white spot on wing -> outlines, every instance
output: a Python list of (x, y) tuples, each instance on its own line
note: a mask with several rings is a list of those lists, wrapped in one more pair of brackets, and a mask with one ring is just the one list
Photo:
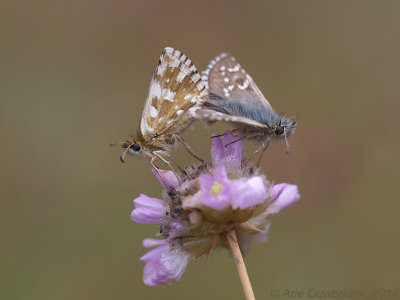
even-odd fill
[(176, 92), (173, 92), (169, 89), (163, 89), (164, 99), (169, 101), (174, 102), (174, 98), (176, 94)]
[(150, 117), (152, 118), (156, 118), (158, 113), (156, 108), (153, 106), (151, 106), (150, 109)]
[(244, 85), (240, 85), (239, 83), (238, 87), (243, 90), (247, 88), (249, 85), (249, 81), (246, 79), (243, 84)]
[(181, 70), (176, 79), (178, 82), (182, 83), (183, 80), (187, 74), (185, 70)]
[(237, 64), (236, 66), (232, 68), (228, 68), (227, 71), (230, 72), (236, 72), (240, 70), (240, 64)]
[(141, 133), (144, 134), (147, 132), (148, 132), (148, 128), (147, 123), (145, 119), (145, 116), (142, 116), (140, 125)]
[(226, 83), (229, 82), (229, 78), (227, 77), (225, 77), (224, 80)]
[(229, 97), (230, 95), (229, 90), (227, 88), (223, 88), (224, 93), (225, 97)]
[(189, 59), (188, 58), (185, 62), (185, 65), (188, 66), (191, 64), (191, 60)]
[(165, 53), (172, 54), (173, 53), (175, 49), (171, 47), (167, 47), (164, 49)]
[(154, 128), (146, 126), (146, 132), (149, 133), (153, 133), (154, 132)]
[(164, 120), (164, 116), (162, 116), (157, 120), (157, 124), (159, 124)]
[(200, 80), (200, 75), (198, 73), (194, 73), (196, 74), (193, 74), (191, 78), (192, 80), (192, 81), (196, 82)]
[(177, 115), (181, 115), (183, 112), (183, 110), (179, 110), (175, 113), (177, 113)]
[(153, 99), (155, 96), (159, 100), (162, 92), (161, 85), (157, 82), (153, 81), (150, 88), (149, 95), (149, 99)]
[(184, 100), (187, 100), (192, 97), (192, 94), (187, 94), (184, 96)]
[(194, 117), (197, 116), (197, 111), (198, 107), (191, 107), (189, 110), (189, 114)]

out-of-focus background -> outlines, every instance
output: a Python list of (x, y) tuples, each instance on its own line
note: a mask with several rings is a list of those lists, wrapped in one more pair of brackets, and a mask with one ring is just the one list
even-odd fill
[[(208, 265), (204, 257), (190, 264), (179, 283), (169, 287), (146, 287), (142, 281), (142, 264), (138, 258), (147, 251), (141, 245), (142, 239), (156, 235), (157, 226), (136, 224), (129, 219), (133, 199), (141, 193), (160, 198), (160, 186), (150, 171), (148, 161), (129, 159), (125, 165), (119, 162), (120, 149), (108, 147), (109, 142), (124, 140), (137, 129), (149, 83), (163, 48), (171, 45), (188, 55), (200, 70), (205, 69), (209, 61), (221, 52), (231, 52), (253, 78), (276, 110), (289, 116), (298, 115), (298, 128), (291, 141), (292, 152), (286, 156), (284, 143), (271, 145), (262, 166), (271, 180), (298, 184), (303, 198), (273, 219), (268, 243), (254, 245), (245, 260), (258, 299), (269, 298), (271, 289), (363, 290), (400, 288), (399, 154), (400, 66), (400, 2), (394, 1), (87, 1), (4, 1), (0, 3), (0, 94), (1, 182), (0, 232), (1, 236), (0, 299), (159, 299), (242, 299), (242, 292), (232, 259), (226, 251), (216, 251)], [(209, 157), (210, 133), (228, 128), (221, 124), (205, 130), (203, 124), (198, 123), (185, 136), (190, 145), (203, 157)], [(180, 149), (177, 153), (182, 163), (192, 162), (186, 152)], [(256, 147), (250, 144), (245, 151), (249, 154)]]

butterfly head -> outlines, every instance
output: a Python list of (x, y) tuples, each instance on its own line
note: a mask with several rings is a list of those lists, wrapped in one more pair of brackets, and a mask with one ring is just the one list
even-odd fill
[(293, 135), (297, 124), (293, 120), (292, 118), (288, 118), (281, 115), (279, 123), (276, 124), (273, 129), (274, 131), (274, 138), (279, 140), (284, 139), (285, 139), (287, 147), (287, 154), (290, 150), (290, 147), (287, 139), (292, 135)]
[(283, 138), (287, 137), (286, 138), (290, 137), (294, 133), (296, 126), (296, 121), (295, 123), (292, 119), (282, 116), (279, 123), (275, 125), (274, 130), (275, 137), (279, 139)]
[(138, 157), (142, 155), (143, 153), (143, 146), (140, 142), (133, 139), (132, 141), (128, 141), (121, 144), (123, 150), (124, 148), (124, 151), (120, 158), (121, 162), (125, 162), (124, 158), (126, 154), (127, 154)]

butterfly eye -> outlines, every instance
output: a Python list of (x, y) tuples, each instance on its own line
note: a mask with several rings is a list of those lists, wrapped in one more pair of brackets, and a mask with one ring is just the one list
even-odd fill
[(279, 125), (279, 126), (276, 127), (275, 132), (276, 135), (280, 135), (284, 132), (284, 128), (283, 127)]
[(139, 151), (141, 147), (139, 143), (135, 142), (131, 147), (134, 151)]

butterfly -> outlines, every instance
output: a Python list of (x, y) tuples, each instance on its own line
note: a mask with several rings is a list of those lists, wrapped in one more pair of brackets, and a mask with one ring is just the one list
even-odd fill
[[(228, 122), (234, 125), (236, 131), (242, 135), (241, 139), (246, 138), (254, 141), (261, 145), (252, 155), (249, 160), (257, 153), (262, 150), (264, 152), (272, 140), (280, 140), (285, 139), (288, 153), (290, 148), (287, 140), (294, 132), (297, 124), (290, 118), (280, 115), (275, 111), (256, 85), (254, 81), (230, 54), (223, 53), (210, 62), (207, 69), (203, 72), (202, 77), (209, 92), (207, 99), (199, 107), (195, 107), (190, 110), (191, 115), (195, 118), (205, 120), (211, 123), (218, 121)], [(258, 163), (258, 165), (261, 160), (262, 154)]]
[(189, 109), (198, 106), (204, 101), (207, 91), (199, 73), (197, 69), (186, 55), (181, 52), (170, 47), (166, 47), (161, 54), (158, 65), (151, 81), (148, 96), (143, 110), (139, 129), (135, 136), (131, 136), (131, 140), (121, 143), (122, 147), (124, 151), (120, 158), (123, 163), (125, 154), (136, 156), (148, 156), (150, 159), (150, 163), (157, 172), (158, 170), (153, 161), (158, 158), (163, 161), (173, 170), (169, 161), (165, 158), (176, 146), (177, 142), (183, 144), (188, 151), (195, 157), (199, 159), (180, 135), (190, 124), (194, 119), (189, 113)]

